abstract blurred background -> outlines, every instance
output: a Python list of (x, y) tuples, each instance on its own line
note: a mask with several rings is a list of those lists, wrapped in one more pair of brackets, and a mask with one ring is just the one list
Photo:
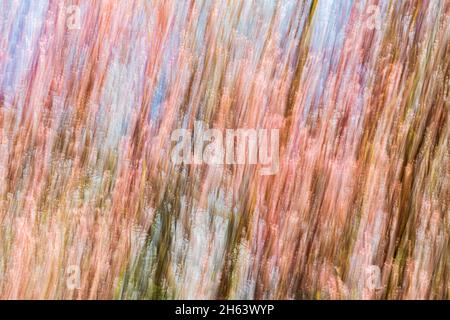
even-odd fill
[[(449, 168), (450, 2), (446, 0), (86, 0), (0, 0), (0, 299), (450, 299), (450, 255)], [(202, 121), (212, 128), (279, 128), (280, 167), (276, 175), (259, 175), (259, 165), (174, 164), (171, 160), (171, 133), (178, 128), (193, 129), (195, 121)]]

